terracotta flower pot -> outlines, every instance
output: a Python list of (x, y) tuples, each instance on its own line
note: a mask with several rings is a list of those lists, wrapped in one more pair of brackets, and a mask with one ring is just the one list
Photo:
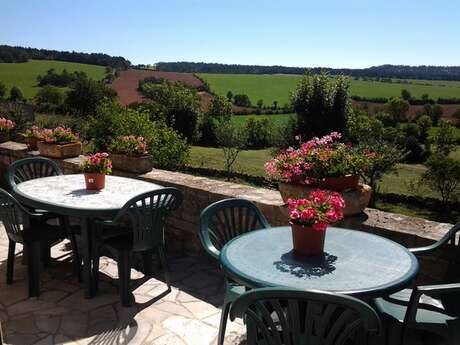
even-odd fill
[(148, 155), (140, 156), (132, 156), (121, 154), (110, 153), (110, 158), (112, 161), (113, 168), (118, 170), (141, 174), (149, 172), (152, 170), (153, 166), (152, 156)]
[(5, 143), (3, 142), (9, 141), (9, 136), (10, 138), (9, 132), (4, 131), (0, 131), (0, 143)]
[(105, 177), (106, 175), (102, 173), (84, 173), (85, 181), (87, 190), (100, 190), (105, 188)]
[(81, 154), (82, 146), (81, 142), (70, 143), (66, 144), (58, 144), (42, 142), (38, 142), (38, 149), (41, 155), (47, 157), (63, 159), (66, 158), (77, 157)]
[(38, 138), (34, 137), (27, 137), (26, 139), (26, 143), (29, 149), (32, 150), (37, 150), (38, 148)]
[(334, 177), (328, 177), (324, 178), (321, 182), (321, 187), (327, 189), (341, 192), (347, 190), (357, 190), (359, 183), (359, 176), (355, 175), (346, 175), (348, 176)]
[(325, 235), (326, 231), (318, 231), (314, 229), (310, 226), (304, 226), (296, 224), (291, 223), (293, 243), (293, 247), (294, 255), (300, 257), (317, 256), (322, 254), (324, 250), (324, 245)]

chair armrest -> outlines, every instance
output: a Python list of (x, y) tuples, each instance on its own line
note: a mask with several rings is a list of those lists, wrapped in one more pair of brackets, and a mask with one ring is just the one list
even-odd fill
[(426, 294), (431, 296), (435, 296), (440, 295), (444, 293), (455, 292), (460, 292), (460, 283), (455, 283), (451, 284), (447, 284), (433, 285), (420, 286), (416, 288), (420, 292), (420, 296), (422, 294)]
[(427, 255), (431, 254), (436, 250), (443, 246), (447, 243), (454, 237), (455, 237), (458, 231), (460, 231), (460, 223), (458, 223), (450, 229), (441, 239), (431, 245), (422, 247), (414, 248), (409, 249), (410, 252), (417, 256), (423, 255)]
[(220, 252), (214, 245), (211, 241), (210, 237), (208, 232), (200, 231), (199, 233), (199, 237), (201, 241), (203, 247), (207, 253), (216, 259), (219, 260)]

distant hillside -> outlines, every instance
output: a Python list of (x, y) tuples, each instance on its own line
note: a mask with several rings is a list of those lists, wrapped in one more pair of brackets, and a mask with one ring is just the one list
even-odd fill
[(317, 67), (313, 68), (301, 67), (271, 66), (245, 65), (212, 63), (178, 62), (160, 62), (156, 64), (157, 70), (162, 71), (200, 73), (218, 73), (241, 74), (302, 74), (308, 71), (314, 73), (318, 73), (324, 71), (334, 74), (343, 74), (354, 77), (413, 79), (438, 80), (460, 80), (460, 66), (415, 66), (393, 65), (384, 65), (360, 69), (356, 69), (338, 68), (340, 69)]
[(58, 61), (48, 61), (44, 60), (40, 61), (34, 60), (23, 63), (0, 63), (0, 81), (4, 83), (9, 89), (13, 86), (18, 86), (22, 91), (26, 98), (32, 98), (40, 88), (37, 85), (37, 75), (45, 75), (49, 69), (54, 69), (57, 73), (61, 73), (65, 69), (69, 72), (73, 72), (77, 71), (86, 73), (91, 78), (97, 80), (102, 80), (105, 75), (105, 67), (93, 65)]
[(108, 66), (118, 69), (126, 69), (131, 65), (130, 61), (122, 57), (114, 57), (106, 54), (98, 53), (89, 53), (61, 51), (42, 49), (23, 47), (16, 46), (16, 47), (5, 45), (0, 45), (0, 62), (9, 63), (22, 62), (26, 62), (29, 60), (53, 60), (97, 65)]

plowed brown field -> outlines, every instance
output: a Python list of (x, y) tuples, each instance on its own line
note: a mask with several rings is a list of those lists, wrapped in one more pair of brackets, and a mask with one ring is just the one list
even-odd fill
[[(174, 83), (175, 82), (181, 82), (191, 87), (197, 88), (203, 85), (203, 82), (191, 73), (165, 72), (161, 71), (129, 69), (129, 70), (120, 72), (118, 77), (117, 77), (110, 86), (117, 92), (119, 101), (121, 104), (126, 106), (132, 103), (138, 102), (139, 103), (144, 101), (145, 99), (141, 93), (137, 90), (139, 81), (149, 77), (162, 78)], [(201, 91), (199, 95), (201, 99), (201, 107), (204, 111), (208, 108), (209, 104), (213, 97), (213, 95), (207, 92)], [(233, 105), (233, 112), (249, 111), (249, 113), (252, 109)]]

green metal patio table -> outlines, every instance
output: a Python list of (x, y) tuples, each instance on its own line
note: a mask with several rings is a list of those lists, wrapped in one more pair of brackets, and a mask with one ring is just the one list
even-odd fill
[(350, 295), (366, 300), (379, 296), (387, 295), (407, 287), (414, 279), (418, 271), (418, 262), (414, 255), (402, 246), (386, 238), (360, 231), (334, 227), (329, 227), (326, 233), (324, 255), (300, 259), (293, 256), (291, 227), (275, 227), (249, 232), (235, 238), (226, 244), (220, 253), (220, 260), (223, 268), (228, 276), (237, 282), (250, 288), (269, 287), (283, 287), (320, 290)]
[(86, 190), (83, 174), (73, 174), (47, 177), (35, 179), (20, 183), (12, 191), (15, 197), (22, 203), (30, 207), (80, 219), (81, 227), (81, 239), (83, 270), (83, 279), (85, 290), (85, 298), (91, 298), (95, 292), (95, 286), (92, 271), (99, 268), (94, 267), (91, 252), (94, 233), (91, 229), (91, 219), (98, 218), (113, 218), (126, 202), (138, 194), (162, 188), (162, 186), (141, 180), (116, 176), (106, 176), (106, 187), (100, 191)]

